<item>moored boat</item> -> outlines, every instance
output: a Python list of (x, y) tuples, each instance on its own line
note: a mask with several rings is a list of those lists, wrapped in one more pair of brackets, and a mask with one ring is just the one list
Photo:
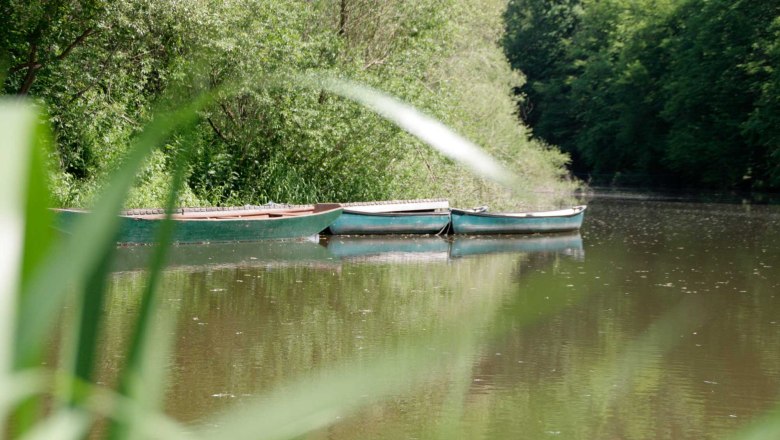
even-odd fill
[(475, 210), (451, 209), (452, 230), (454, 234), (520, 234), (550, 232), (557, 232), (577, 230), (582, 226), (586, 205), (561, 210), (511, 213), (493, 213)]
[[(318, 233), (326, 228), (342, 214), (342, 207), (337, 204), (319, 204), (299, 206), (269, 205), (223, 208), (179, 208), (171, 216), (174, 223), (173, 241), (179, 243), (190, 243), (248, 241), (307, 237)], [(155, 243), (160, 225), (166, 216), (162, 209), (140, 209), (120, 212), (121, 222), (117, 239), (118, 243), (137, 244)], [(57, 214), (59, 229), (67, 232), (72, 224), (81, 217), (88, 215), (88, 211), (72, 209), (58, 209)]]
[(394, 234), (439, 234), (445, 232), (450, 222), (449, 204), (446, 200), (438, 199), (431, 200), (416, 200), (342, 204), (344, 211), (340, 217), (329, 226), (329, 233), (336, 235), (371, 235)]

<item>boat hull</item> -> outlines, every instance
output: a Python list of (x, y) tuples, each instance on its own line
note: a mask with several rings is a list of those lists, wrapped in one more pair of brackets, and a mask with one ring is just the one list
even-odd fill
[[(336, 208), (300, 216), (257, 219), (230, 219), (188, 220), (176, 219), (172, 220), (174, 224), (172, 242), (179, 243), (235, 242), (308, 237), (321, 232), (341, 215), (342, 208)], [(121, 216), (117, 242), (125, 244), (144, 244), (156, 242), (159, 229), (163, 220), (128, 216)], [(72, 224), (90, 213), (83, 211), (63, 210), (57, 212), (59, 228), (67, 232)]]
[(345, 210), (343, 214), (330, 225), (329, 232), (335, 235), (371, 235), (394, 234), (438, 234), (445, 231), (450, 221), (449, 212), (439, 213), (378, 213), (356, 212)]
[(454, 234), (522, 234), (571, 231), (580, 229), (584, 218), (585, 206), (570, 209), (571, 214), (557, 215), (552, 215), (542, 212), (525, 215), (513, 214), (502, 214), (478, 212), (472, 212), (464, 210), (452, 209), (451, 214), (452, 230)]

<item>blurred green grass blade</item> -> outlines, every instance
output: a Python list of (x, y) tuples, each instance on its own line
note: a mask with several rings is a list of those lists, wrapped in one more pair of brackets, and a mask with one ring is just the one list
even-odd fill
[[(166, 380), (170, 365), (168, 359), (173, 343), (177, 320), (166, 313), (176, 313), (176, 311), (169, 310), (161, 314), (155, 311), (155, 318), (148, 323), (145, 341), (140, 346), (141, 353), (134, 368), (125, 368), (122, 373), (120, 389), (117, 394), (131, 404), (119, 406), (110, 415), (111, 421), (106, 438), (149, 438), (151, 433), (157, 435), (160, 428), (152, 426), (162, 423), (169, 428), (174, 427), (163, 419), (149, 416), (162, 416), (161, 406), (166, 390)], [(186, 432), (182, 427), (175, 432)], [(159, 438), (171, 438), (171, 436), (159, 436)]]
[[(102, 257), (97, 265), (89, 276), (82, 295), (76, 342), (73, 355), (75, 362), (73, 369), (74, 376), (86, 382), (92, 382), (97, 356), (99, 333), (103, 312), (104, 296), (115, 246), (112, 240), (105, 243), (104, 248), (101, 253)], [(79, 389), (73, 388), (70, 398), (70, 405), (76, 405), (86, 397)]]
[(4, 415), (9, 414), (12, 408), (21, 402), (35, 395), (43, 393), (49, 383), (46, 379), (45, 375), (38, 371), (28, 370), (22, 373), (17, 373), (0, 377), (0, 407), (0, 415)]
[(39, 357), (46, 333), (62, 303), (67, 288), (82, 280), (91, 269), (98, 265), (103, 255), (102, 250), (107, 243), (112, 242), (117, 231), (119, 220), (117, 213), (121, 210), (123, 201), (138, 171), (149, 153), (159, 146), (176, 130), (197, 118), (197, 111), (212, 99), (212, 94), (204, 94), (191, 102), (165, 114), (157, 116), (143, 131), (135, 142), (128, 157), (123, 165), (113, 176), (90, 215), (75, 224), (72, 236), (54, 249), (37, 269), (23, 297), (17, 324), (15, 359), (18, 366), (34, 365)]
[(471, 359), (463, 357), (458, 359), (453, 367), (454, 370), (449, 383), (447, 396), (443, 404), (443, 408), (434, 427), (435, 430), (431, 437), (441, 439), (449, 439), (456, 438), (461, 435), (462, 423), (464, 419), (465, 407), (466, 400), (472, 383), (472, 368)]
[[(499, 265), (485, 264), (478, 273), (471, 274), (468, 281), (474, 285), (460, 285), (460, 289), (482, 293), (467, 296), (440, 315), (434, 330), (427, 326), (425, 331), (407, 333), (397, 341), (396, 349), (385, 352), (380, 359), (364, 362), (356, 362), (323, 370), (308, 378), (275, 390), (253, 403), (245, 404), (223, 416), (208, 420), (203, 429), (205, 438), (217, 440), (222, 438), (239, 439), (277, 439), (294, 438), (335, 423), (338, 416), (345, 416), (362, 407), (399, 394), (415, 390), (417, 386), (427, 386), (432, 377), (450, 377), (455, 389), (449, 397), (446, 409), (454, 415), (461, 411), (462, 398), (469, 388), (474, 360), (479, 349), (482, 332), (506, 306), (507, 296), (518, 293), (503, 284), (497, 284), (497, 273), (505, 270)], [(454, 431), (440, 425), (431, 431), (432, 436), (445, 435)]]
[(516, 190), (520, 187), (518, 177), (472, 142), (456, 133), (444, 124), (393, 97), (366, 86), (351, 82), (332, 78), (307, 76), (301, 76), (305, 81), (313, 82), (331, 92), (356, 102), (375, 112), (434, 148), (446, 156), (459, 162), (480, 176)]
[(411, 349), (405, 350), (360, 368), (355, 366), (336, 368), (306, 380), (301, 380), (267, 395), (261, 400), (232, 410), (224, 416), (210, 420), (205, 429), (204, 438), (214, 440), (230, 439), (235, 440), (269, 440), (294, 438), (337, 422), (337, 417), (345, 415), (359, 407), (399, 392), (419, 382), (436, 370), (446, 366), (445, 357), (432, 357), (426, 343)]
[(48, 158), (52, 151), (52, 143), (53, 135), (47, 122), (47, 115), (41, 111), (36, 111), (36, 119), (33, 130), (33, 137), (28, 148), (30, 158), (28, 176), (25, 195), (26, 199), (25, 218), (24, 251), (22, 277), (22, 290), (26, 286), (34, 269), (45, 257), (52, 245), (55, 237), (54, 231), (52, 227), (53, 213), (50, 209), (49, 169), (50, 165)]
[(19, 439), (21, 440), (48, 440), (55, 439), (59, 440), (80, 439), (85, 437), (91, 423), (91, 416), (83, 411), (72, 409), (61, 409), (50, 415), (44, 420), (35, 425), (36, 426)]
[[(471, 361), (475, 356), (479, 334), (474, 329), (484, 328), (502, 302), (488, 294), (471, 297), (468, 305), (458, 305), (433, 332), (417, 333), (399, 340), (397, 349), (385, 353), (380, 359), (367, 362), (333, 367), (273, 391), (254, 403), (243, 405), (222, 416), (207, 421), (204, 435), (206, 439), (285, 439), (294, 438), (337, 422), (339, 416), (345, 416), (361, 407), (413, 389), (429, 380), (434, 375), (439, 376), (452, 370), (453, 365), (460, 366), (454, 373), (458, 383), (465, 383), (463, 377), (471, 374)], [(452, 400), (460, 398), (457, 391)]]
[[(56, 400), (69, 398), (68, 393), (70, 389), (80, 389), (82, 394), (89, 397), (82, 401), (76, 410), (88, 416), (87, 425), (88, 430), (92, 419), (101, 418), (118, 421), (125, 424), (135, 423), (134, 430), (144, 439), (156, 438), (168, 440), (179, 440), (192, 439), (192, 429), (180, 423), (159, 411), (151, 409), (138, 400), (128, 398), (119, 394), (112, 390), (65, 374), (60, 374), (55, 377), (41, 373), (27, 373), (18, 376), (20, 380), (20, 386), (33, 385), (31, 389), (38, 391), (53, 391), (52, 398)], [(74, 407), (62, 406), (60, 411), (74, 411)], [(105, 438), (91, 433), (90, 438)], [(52, 383), (55, 379), (60, 384), (52, 387)], [(56, 435), (50, 438), (61, 438)], [(83, 438), (83, 435), (75, 438)], [(164, 390), (155, 390), (161, 392)]]
[(762, 417), (740, 430), (734, 435), (730, 437), (733, 440), (772, 440), (780, 438), (780, 407), (779, 405)]
[[(139, 314), (128, 351), (126, 367), (126, 372), (140, 369), (142, 360), (149, 354), (146, 350), (154, 308), (157, 304), (157, 298), (156, 293), (169, 248), (171, 244), (175, 225), (171, 218), (171, 214), (176, 205), (179, 192), (183, 184), (189, 158), (185, 155), (177, 160), (172, 185), (167, 198), (165, 209), (167, 213), (158, 231), (155, 250), (150, 263), (148, 280), (142, 298)], [(132, 371), (129, 375), (133, 375)]]
[(35, 113), (32, 107), (20, 101), (2, 100), (0, 104), (0, 149), (3, 153), (3, 160), (0, 160), (0, 240), (3, 244), (0, 254), (0, 327), (0, 374), (9, 375), (12, 369), (13, 338), (17, 304), (17, 296), (20, 288), (23, 265), (23, 248), (25, 229), (25, 217), (28, 182), (31, 159), (30, 154), (34, 133)]
[[(50, 134), (34, 106), (24, 100), (3, 100), (0, 104), (0, 149), (4, 155), (0, 165), (0, 241), (3, 245), (0, 264), (0, 320), (2, 327), (0, 331), (0, 370), (3, 377), (10, 374), (13, 368), (14, 332), (21, 293), (32, 269), (43, 257), (49, 249), (52, 235), (49, 222), (51, 217), (48, 211), (48, 193), (46, 161), (50, 144)], [(13, 432), (25, 432), (40, 412), (39, 398), (29, 397), (15, 410)], [(6, 411), (11, 408), (4, 407), (0, 415), (5, 419)]]
[(89, 384), (82, 385), (92, 388), (89, 392), (90, 398), (83, 403), (83, 408), (98, 416), (106, 418), (123, 425), (133, 424), (134, 432), (141, 438), (145, 439), (184, 440), (193, 438), (192, 429), (180, 423), (159, 411), (151, 410), (141, 402), (128, 398), (110, 390)]
[[(135, 327), (132, 333), (125, 365), (120, 374), (119, 383), (119, 393), (143, 402), (151, 408), (157, 407), (158, 393), (149, 390), (160, 390), (164, 388), (165, 369), (172, 330), (171, 328), (161, 328), (162, 323), (154, 323), (154, 313), (158, 308), (157, 291), (167, 255), (172, 240), (175, 225), (171, 217), (177, 201), (179, 192), (183, 185), (189, 161), (189, 146), (185, 148), (176, 162), (172, 184), (167, 197), (165, 209), (166, 215), (158, 231), (156, 248), (150, 262), (149, 275), (142, 297), (140, 308)], [(136, 423), (132, 422), (124, 424), (112, 424), (108, 438), (117, 439), (132, 437), (131, 429)], [(172, 321), (168, 320), (167, 327), (171, 327)], [(166, 343), (159, 344), (160, 340), (166, 340)], [(192, 145), (190, 141), (185, 145)]]

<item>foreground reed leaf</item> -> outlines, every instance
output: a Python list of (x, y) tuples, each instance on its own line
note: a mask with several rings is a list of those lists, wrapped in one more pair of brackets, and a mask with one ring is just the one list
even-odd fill
[[(186, 147), (176, 164), (172, 184), (166, 201), (165, 212), (167, 213), (157, 234), (157, 244), (150, 262), (148, 279), (141, 300), (140, 310), (132, 333), (125, 366), (119, 377), (119, 393), (134, 399), (137, 403), (151, 410), (156, 409), (162, 399), (162, 392), (165, 388), (166, 367), (174, 332), (175, 319), (155, 320), (155, 312), (159, 307), (157, 292), (167, 253), (173, 239), (174, 225), (171, 215), (175, 206), (179, 192), (184, 183), (190, 148)], [(112, 423), (108, 438), (115, 439), (132, 438), (134, 432), (138, 431), (137, 410), (124, 415), (127, 420)]]
[[(83, 382), (77, 385), (89, 388), (89, 399), (83, 401), (81, 407), (92, 414), (123, 426), (132, 426), (132, 433), (136, 438), (147, 439), (184, 440), (193, 439), (192, 430), (168, 416), (158, 409), (152, 408), (144, 401), (138, 397), (130, 398), (105, 388)], [(157, 390), (146, 388), (147, 393), (155, 395), (164, 390)], [(94, 438), (106, 438), (107, 434), (103, 434)]]
[[(474, 359), (478, 357), (479, 343), (485, 335), (481, 332), (505, 304), (505, 299), (514, 292), (505, 285), (492, 282), (500, 278), (494, 275), (503, 269), (499, 266), (486, 265), (478, 276), (441, 280), (444, 284), (464, 282), (461, 292), (485, 292), (481, 294), (464, 294), (441, 309), (434, 325), (408, 331), (398, 338), (393, 348), (383, 351), (379, 357), (364, 361), (348, 360), (344, 363), (318, 369), (310, 375), (264, 394), (255, 401), (233, 408), (223, 415), (205, 421), (202, 428), (206, 439), (279, 439), (294, 438), (339, 422), (361, 409), (395, 396), (413, 393), (429, 385), (432, 378), (446, 378), (447, 383), (452, 384), (448, 398), (448, 409), (456, 414), (469, 391)], [(444, 436), (452, 431), (442, 426), (437, 434)]]
[(196, 112), (212, 99), (209, 94), (203, 96), (169, 113), (156, 117), (143, 131), (135, 142), (124, 164), (114, 175), (96, 204), (91, 214), (75, 225), (73, 234), (52, 250), (44, 262), (37, 267), (33, 277), (23, 296), (17, 327), (16, 354), (17, 365), (33, 365), (40, 354), (47, 330), (52, 326), (53, 318), (60, 307), (68, 288), (84, 282), (84, 278), (91, 270), (99, 265), (104, 254), (103, 250), (108, 242), (113, 244), (119, 221), (117, 214), (122, 208), (125, 197), (144, 160), (153, 149), (160, 146), (176, 130), (196, 119)]
[[(38, 371), (28, 369), (20, 373), (0, 375), (0, 387), (3, 391), (0, 395), (0, 420), (7, 420), (13, 409), (21, 403), (45, 392), (50, 384), (46, 380), (45, 375)], [(32, 412), (29, 414), (16, 414), (17, 417), (31, 417), (27, 422), (30, 426), (34, 421), (33, 418), (34, 414)], [(14, 429), (19, 427), (20, 420), (15, 420)]]
[(305, 81), (316, 84), (331, 92), (356, 102), (377, 113), (448, 157), (458, 162), (480, 176), (503, 185), (510, 189), (516, 190), (521, 187), (517, 176), (471, 141), (459, 135), (439, 121), (426, 115), (415, 108), (393, 97), (366, 86), (347, 81), (330, 78), (307, 76), (301, 76)]
[[(332, 424), (359, 408), (396, 394), (408, 391), (414, 386), (433, 374), (438, 374), (452, 366), (453, 359), (469, 359), (475, 350), (474, 335), (469, 333), (470, 324), (464, 324), (460, 332), (456, 330), (431, 338), (418, 338), (413, 341), (407, 341), (406, 347), (394, 353), (388, 353), (379, 360), (360, 366), (336, 367), (281, 388), (264, 396), (255, 403), (236, 408), (223, 416), (210, 420), (204, 429), (204, 438), (215, 440), (229, 438), (233, 440), (249, 439), (277, 440), (295, 438), (315, 430)], [(449, 356), (432, 356), (431, 347), (436, 347), (436, 352), (449, 353)]]
[(0, 240), (3, 244), (0, 254), (0, 373), (5, 379), (12, 371), (14, 322), (16, 322), (17, 295), (21, 281), (23, 250), (23, 240), (25, 228), (25, 209), (31, 159), (29, 155), (34, 132), (35, 111), (19, 101), (0, 101), (0, 149), (3, 153), (3, 160), (0, 160)]
[(732, 437), (732, 440), (767, 440), (780, 438), (780, 406), (777, 406), (755, 422), (740, 430)]
[[(5, 100), (0, 103), (0, 150), (5, 154), (0, 164), (0, 237), (4, 247), (0, 252), (0, 323), (0, 360), (3, 379), (20, 366), (14, 363), (14, 333), (18, 317), (17, 312), (20, 293), (29, 282), (31, 274), (50, 249), (53, 235), (50, 220), (46, 159), (49, 151), (51, 136), (36, 107), (23, 100)], [(25, 401), (15, 412), (14, 432), (23, 432), (33, 423), (40, 409), (38, 399), (32, 398)]]
[(40, 422), (19, 440), (48, 440), (52, 439), (65, 440), (76, 440), (84, 438), (88, 431), (91, 421), (90, 415), (81, 410), (73, 409), (61, 409), (50, 415), (44, 420)]

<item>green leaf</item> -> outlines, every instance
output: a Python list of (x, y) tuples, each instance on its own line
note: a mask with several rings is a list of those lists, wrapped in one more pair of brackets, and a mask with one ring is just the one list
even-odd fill
[(62, 409), (49, 416), (20, 438), (20, 440), (49, 440), (55, 438), (59, 440), (67, 440), (71, 439), (76, 440), (84, 438), (88, 431), (91, 421), (91, 417), (83, 411), (72, 409)]
[[(50, 216), (48, 212), (45, 158), (49, 137), (33, 106), (21, 100), (2, 100), (0, 104), (0, 149), (5, 153), (0, 165), (0, 237), (3, 247), (0, 260), (0, 330), (0, 382), (9, 381), (13, 370), (14, 332), (16, 327), (19, 296), (35, 264), (42, 259), (49, 247), (51, 234), (48, 222)], [(37, 403), (31, 399), (17, 413), (15, 429), (21, 433), (29, 426), (37, 410)]]
[(16, 353), (15, 358), (17, 367), (35, 365), (45, 341), (45, 336), (53, 321), (53, 317), (61, 305), (68, 288), (83, 283), (87, 275), (101, 263), (107, 243), (113, 243), (119, 222), (117, 214), (122, 208), (123, 201), (146, 157), (154, 149), (162, 145), (175, 130), (196, 120), (196, 112), (211, 100), (211, 95), (207, 94), (169, 113), (157, 116), (140, 134), (123, 166), (113, 176), (91, 213), (73, 227), (73, 234), (53, 249), (42, 264), (38, 265), (23, 295), (17, 327)]

